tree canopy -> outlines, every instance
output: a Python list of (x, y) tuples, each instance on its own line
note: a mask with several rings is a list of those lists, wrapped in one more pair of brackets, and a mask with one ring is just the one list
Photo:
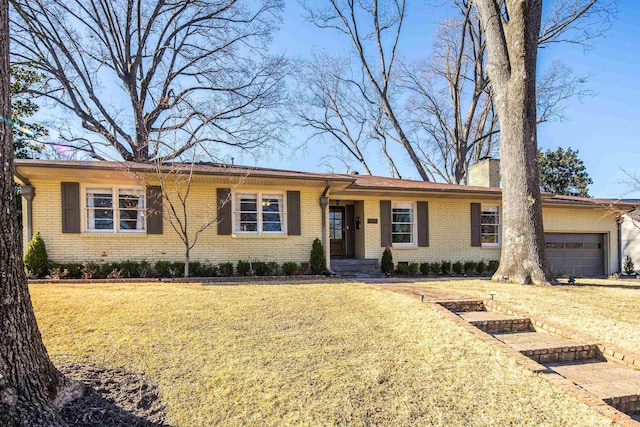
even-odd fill
[(77, 118), (78, 125), (60, 126), (61, 137), (71, 146), (97, 159), (114, 158), (142, 162), (179, 157), (197, 144), (249, 149), (261, 146), (275, 137), (284, 124), (276, 112), (282, 101), (281, 88), (286, 61), (283, 57), (270, 55), (268, 49), (272, 34), (279, 25), (283, 0), (257, 0), (253, 3), (230, 0), (184, 0), (172, 2), (161, 0), (95, 0), (12, 0), (12, 63), (26, 66), (45, 77), (47, 84), (44, 88), (28, 87), (28, 93), (37, 96)]
[(578, 157), (578, 150), (572, 150), (570, 146), (565, 150), (560, 147), (554, 151), (548, 149), (545, 152), (539, 151), (540, 186), (542, 191), (548, 192), (553, 194), (589, 197), (588, 185), (592, 184), (592, 180), (589, 176), (583, 161)]

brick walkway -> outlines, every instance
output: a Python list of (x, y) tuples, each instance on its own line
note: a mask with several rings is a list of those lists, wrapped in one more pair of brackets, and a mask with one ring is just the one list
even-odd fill
[(503, 306), (494, 301), (471, 300), (457, 293), (435, 289), (423, 288), (407, 283), (376, 283), (391, 291), (413, 295), (431, 304), (433, 308), (476, 335), (482, 340), (498, 347), (526, 368), (542, 375), (548, 380), (562, 389), (573, 394), (580, 400), (625, 427), (640, 427), (640, 356), (606, 345), (600, 344), (593, 338), (527, 315)]

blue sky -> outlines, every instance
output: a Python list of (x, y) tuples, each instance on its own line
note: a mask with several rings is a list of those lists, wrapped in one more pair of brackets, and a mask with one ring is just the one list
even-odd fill
[[(558, 147), (577, 149), (593, 181), (589, 191), (596, 197), (640, 197), (640, 189), (633, 190), (626, 184), (623, 169), (633, 174), (640, 171), (640, 2), (636, 0), (620, 0), (618, 19), (606, 35), (593, 43), (593, 49), (585, 53), (581, 46), (557, 45), (540, 51), (539, 58), (540, 69), (560, 58), (577, 73), (590, 75), (588, 86), (596, 95), (568, 101), (566, 107), (567, 121), (550, 123), (539, 127), (538, 141), (541, 149), (554, 149)], [(312, 50), (323, 48), (340, 52), (348, 46), (332, 33), (317, 29), (303, 20), (303, 11), (295, 1), (287, 0), (284, 25), (275, 38), (274, 50), (282, 49), (289, 55), (304, 57)], [(436, 23), (447, 11), (443, 8), (433, 8), (424, 1), (412, 0), (401, 45), (402, 52), (408, 59), (428, 56)], [(324, 147), (316, 147), (295, 153), (293, 157), (272, 155), (259, 161), (259, 166), (325, 171), (329, 168), (319, 160), (325, 153)], [(302, 139), (304, 134), (294, 132), (289, 136), (294, 141)], [(375, 174), (385, 174), (385, 169), (374, 169)], [(250, 158), (241, 158), (242, 163), (253, 163)], [(406, 162), (400, 165), (408, 169), (410, 165)], [(344, 172), (336, 165), (336, 172)]]

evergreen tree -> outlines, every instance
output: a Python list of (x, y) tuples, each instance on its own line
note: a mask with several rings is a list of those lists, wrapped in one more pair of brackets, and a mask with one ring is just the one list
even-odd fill
[(573, 151), (570, 147), (565, 150), (560, 147), (554, 151), (548, 150), (545, 152), (539, 151), (539, 159), (540, 181), (541, 190), (552, 194), (590, 197), (588, 193), (588, 185), (592, 184), (592, 180), (589, 176), (582, 160), (578, 158), (578, 150)]
[(324, 251), (320, 239), (316, 238), (313, 243), (310, 258), (310, 269), (313, 274), (319, 274), (323, 273), (326, 269), (326, 260)]

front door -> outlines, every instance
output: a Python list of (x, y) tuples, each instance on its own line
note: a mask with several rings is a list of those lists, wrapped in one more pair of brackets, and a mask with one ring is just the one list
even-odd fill
[(331, 206), (329, 212), (329, 224), (330, 246), (330, 256), (346, 256), (345, 231), (345, 207)]

